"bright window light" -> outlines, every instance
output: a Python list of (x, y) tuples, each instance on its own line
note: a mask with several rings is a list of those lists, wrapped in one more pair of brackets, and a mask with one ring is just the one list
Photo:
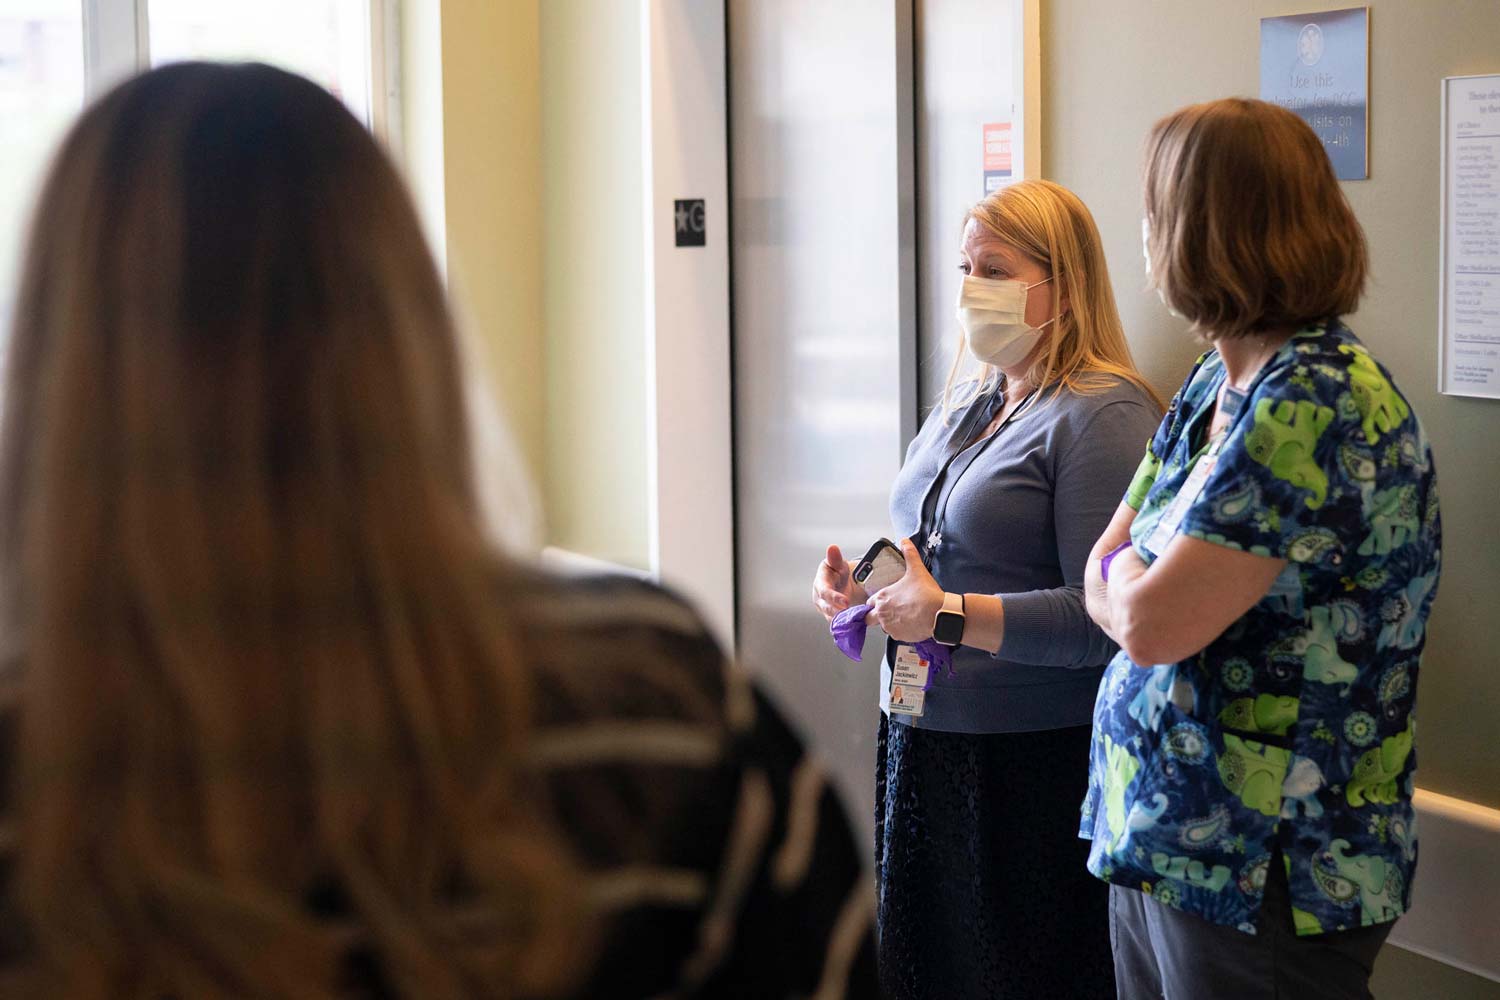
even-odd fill
[(14, 306), (19, 258), (35, 190), (57, 142), (82, 104), (84, 91), (83, 30), (80, 0), (0, 0), (0, 337), (8, 330)]
[(195, 59), (266, 62), (305, 76), (338, 95), (361, 121), (371, 126), (371, 83), (370, 0), (149, 0), (149, 51), (152, 65)]

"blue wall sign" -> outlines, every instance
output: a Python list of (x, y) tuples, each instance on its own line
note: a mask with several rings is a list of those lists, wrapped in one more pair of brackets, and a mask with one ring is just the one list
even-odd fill
[(1308, 122), (1324, 142), (1339, 180), (1368, 179), (1369, 65), (1369, 7), (1261, 18), (1260, 51), (1260, 98), (1290, 109)]

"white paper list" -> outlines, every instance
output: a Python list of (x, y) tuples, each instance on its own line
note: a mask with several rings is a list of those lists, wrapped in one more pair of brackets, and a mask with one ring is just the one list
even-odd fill
[(1496, 76), (1451, 78), (1444, 81), (1445, 114), (1444, 197), (1442, 392), (1500, 398), (1500, 75)]

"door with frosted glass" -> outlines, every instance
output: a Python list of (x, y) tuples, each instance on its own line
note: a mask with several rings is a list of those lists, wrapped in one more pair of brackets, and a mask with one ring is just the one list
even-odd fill
[(728, 4), (737, 593), (739, 654), (747, 667), (761, 676), (822, 755), (856, 819), (868, 831), (873, 806), (880, 644), (872, 633), (862, 664), (838, 653), (811, 599), (811, 579), (828, 543), (859, 550), (890, 531), (886, 498), (915, 419), (913, 238), (911, 188), (910, 4), (879, 0), (825, 4), (794, 0), (731, 0)]
[(985, 126), (1016, 119), (1012, 55), (1020, 0), (853, 0), (835, 5), (791, 0), (729, 0), (728, 9), (738, 648), (745, 665), (764, 678), (827, 762), (847, 802), (867, 831), (873, 809), (880, 633), (872, 629), (860, 664), (835, 651), (826, 626), (811, 604), (811, 578), (827, 544), (838, 543), (851, 557), (880, 536), (891, 535), (887, 496), (907, 444), (940, 389), (953, 355), (958, 242), (964, 211), (986, 191)]

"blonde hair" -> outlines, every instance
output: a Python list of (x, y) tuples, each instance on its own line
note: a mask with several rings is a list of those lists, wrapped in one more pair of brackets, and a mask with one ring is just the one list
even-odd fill
[[(552, 991), (577, 963), (583, 907), (574, 897), (574, 869), (524, 772), (531, 691), (508, 598), (516, 575), (486, 542), (473, 492), (458, 357), (445, 293), (398, 175), (363, 127), (320, 87), (269, 67), (175, 64), (122, 85), (86, 112), (66, 140), (40, 197), (10, 346), (0, 458), (0, 613), (19, 714), (15, 885), (7, 893), (33, 946), (31, 995), (134, 997), (343, 996), (351, 953), (370, 956), (393, 991), (426, 997), (507, 997)], [(331, 895), (354, 928), (315, 917), (308, 899)]]
[[(964, 221), (975, 220), (1006, 244), (1036, 261), (1051, 275), (1056, 321), (1027, 378), (1033, 386), (1066, 389), (1082, 395), (1104, 391), (1123, 379), (1142, 388), (1161, 410), (1163, 401), (1134, 365), (1116, 306), (1097, 227), (1087, 207), (1071, 190), (1046, 180), (1028, 180), (1003, 188), (971, 208)], [(960, 331), (960, 345), (943, 392), (942, 405), (945, 416), (971, 402), (1004, 376), (997, 369), (970, 359)]]
[(1336, 179), (1325, 148), (1310, 126), (1293, 112), (1264, 101), (1234, 98), (1187, 106), (1157, 121), (1148, 137), (1144, 187), (1152, 286), (1200, 332), (1213, 338), (1300, 327), (1354, 311), (1362, 294), (1368, 267), (1365, 236)]

